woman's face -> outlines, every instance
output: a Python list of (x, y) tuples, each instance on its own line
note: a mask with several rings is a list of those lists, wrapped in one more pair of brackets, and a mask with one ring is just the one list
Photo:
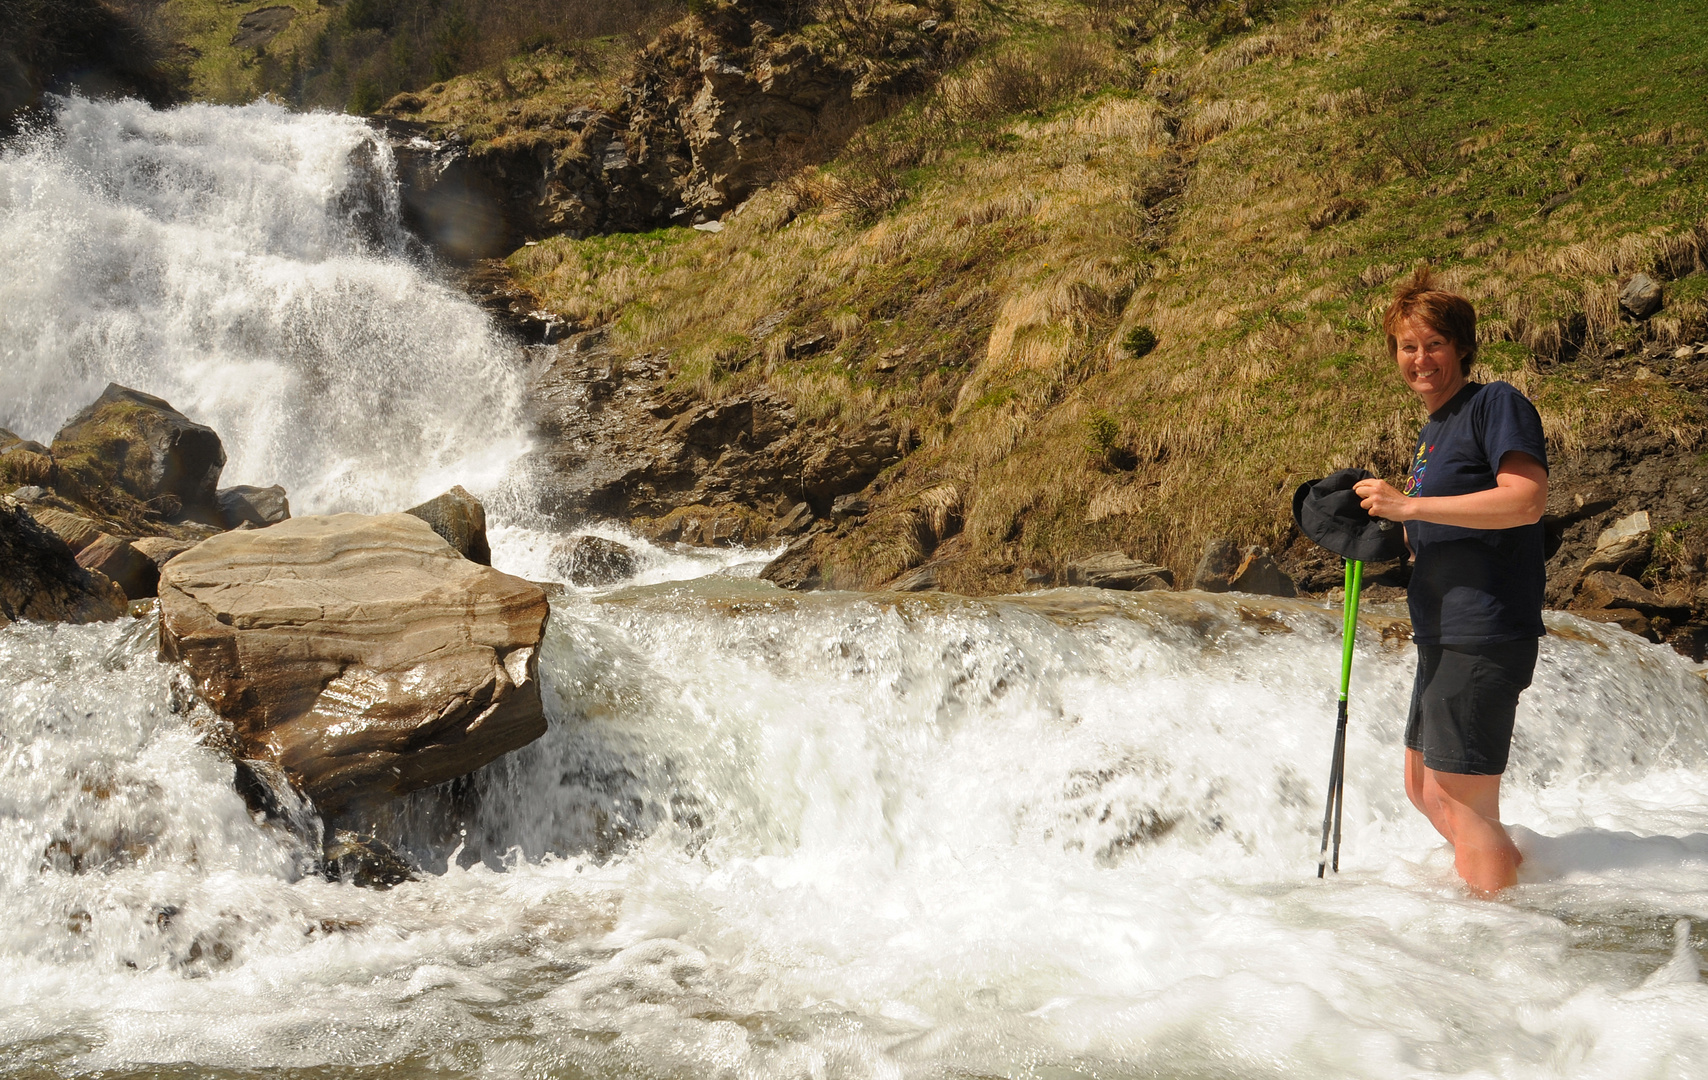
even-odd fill
[(1402, 378), (1409, 388), (1433, 408), (1451, 398), (1465, 383), (1460, 348), (1446, 335), (1418, 318), (1403, 320), (1396, 329), (1396, 361)]

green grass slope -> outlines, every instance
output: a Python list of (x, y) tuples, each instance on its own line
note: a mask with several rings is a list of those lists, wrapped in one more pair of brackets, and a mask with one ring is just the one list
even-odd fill
[[(1115, 546), (1188, 573), (1209, 536), (1273, 543), (1285, 536), (1292, 487), (1345, 463), (1399, 472), (1421, 417), (1389, 368), (1378, 325), (1394, 283), (1424, 261), (1476, 301), (1483, 318), (1481, 376), (1510, 379), (1538, 400), (1557, 451), (1566, 456), (1638, 424), (1686, 447), (1700, 438), (1703, 413), (1695, 395), (1628, 358), (1703, 336), (1708, 105), (1700, 91), (1708, 29), (1696, 1), (1536, 3), (1531, 0), (1350, 0), (1330, 5), (1101, 3), (961, 7), (988, 44), (926, 96), (854, 139), (838, 160), (779, 184), (726, 221), (724, 231), (546, 241), (511, 258), (517, 277), (553, 306), (584, 321), (616, 323), (618, 341), (635, 350), (670, 349), (678, 383), (713, 398), (765, 383), (828, 425), (878, 417), (916, 433), (919, 449), (875, 483), (874, 513), (839, 535), (826, 558), (842, 579), (874, 586), (932, 557), (946, 586), (974, 592), (1018, 587), (1021, 572)], [(1641, 324), (1619, 313), (1618, 283), (1639, 270), (1665, 281), (1666, 308)], [(941, 548), (920, 521), (948, 507), (965, 531)], [(799, 358), (788, 342), (821, 334), (834, 346)]]

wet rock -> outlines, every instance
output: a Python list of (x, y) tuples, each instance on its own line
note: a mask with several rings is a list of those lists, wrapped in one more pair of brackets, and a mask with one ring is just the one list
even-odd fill
[(111, 383), (95, 402), (80, 412), (54, 437), (52, 453), (58, 467), (57, 487), (67, 498), (97, 508), (110, 508), (119, 513), (133, 512), (134, 508), (124, 504), (124, 495), (164, 518), (181, 516), (214, 525), (222, 524), (216, 496), (217, 483), (226, 458), (220, 439), (212, 429), (188, 419), (163, 399)]
[(747, 508), (731, 505), (713, 506), (691, 505), (673, 510), (655, 523), (652, 528), (653, 539), (660, 542), (676, 542), (696, 546), (725, 547), (762, 541), (769, 536), (770, 528), (763, 516)]
[(1295, 597), (1297, 593), (1294, 582), (1280, 567), (1266, 547), (1252, 546), (1245, 549), (1240, 564), (1230, 582), (1230, 591), (1282, 597)]
[(579, 586), (586, 587), (602, 586), (633, 576), (636, 568), (636, 559), (632, 549), (618, 542), (592, 535), (580, 535), (560, 543), (553, 551), (553, 561), (570, 581)]
[(401, 883), (417, 880), (413, 866), (401, 855), (376, 838), (359, 834), (350, 830), (338, 829), (326, 845), (323, 856), (324, 875), (328, 881), (346, 883), (356, 887), (383, 891)]
[(1242, 564), (1242, 553), (1235, 543), (1228, 539), (1212, 539), (1207, 544), (1194, 574), (1192, 588), (1218, 593), (1230, 591)]
[(1608, 572), (1627, 574), (1640, 573), (1647, 564), (1652, 554), (1652, 533), (1649, 514), (1645, 511), (1637, 511), (1619, 520), (1598, 535), (1594, 553), (1584, 562), (1583, 573)]
[[(515, 180), (504, 176), (498, 155), (483, 155), (479, 162), (471, 160), (468, 146), (456, 137), (437, 137), (429, 126), (389, 116), (382, 121), (396, 160), (403, 223), (444, 257), (458, 263), (507, 255), (535, 230), (532, 209), (540, 194), (535, 190), (516, 191)], [(530, 180), (546, 172), (543, 162), (527, 173)]]
[(459, 485), (439, 496), (404, 512), (428, 523), (432, 529), (465, 558), (482, 565), (491, 565), (491, 559), (483, 505), (465, 489)]
[(922, 566), (906, 572), (894, 579), (887, 587), (890, 591), (905, 592), (937, 591), (940, 587), (936, 566)]
[(266, 529), (221, 534), (176, 557), (161, 572), (161, 654), (186, 665), (200, 697), (232, 725), (244, 757), (273, 762), (324, 812), (454, 779), (532, 741), (545, 731), (536, 668), (548, 600), (540, 587), (462, 558), (421, 519), (408, 515), (341, 515), (290, 519)]
[(128, 610), (123, 590), (103, 575), (79, 566), (72, 551), (59, 537), (36, 521), (16, 500), (0, 496), (0, 623), (22, 620), (83, 623), (116, 619)]
[(267, 487), (241, 485), (217, 490), (217, 500), (223, 525), (230, 530), (247, 523), (260, 529), (291, 517), (285, 489), (277, 484)]
[(100, 524), (86, 517), (46, 506), (32, 506), (29, 511), (34, 519), (62, 539), (74, 553), (78, 553), (105, 534)]
[(807, 591), (819, 588), (823, 585), (821, 565), (823, 542), (823, 533), (815, 533), (804, 536), (790, 544), (786, 550), (774, 559), (761, 571), (760, 579), (772, 582), (782, 588), (798, 591)]
[(1663, 304), (1663, 294), (1661, 285), (1646, 274), (1636, 273), (1621, 286), (1619, 297), (1620, 307), (1633, 318), (1639, 320), (1646, 319), (1660, 310)]
[(1620, 626), (1624, 630), (1651, 641), (1659, 640), (1653, 631), (1649, 618), (1639, 611), (1627, 608), (1587, 610), (1575, 612), (1578, 616), (1591, 621), (1602, 622)]
[(159, 569), (154, 561), (123, 539), (104, 534), (76, 554), (77, 565), (104, 575), (118, 585), (129, 600), (147, 599), (156, 595)]
[(1173, 583), (1173, 572), (1167, 568), (1128, 558), (1123, 552), (1107, 551), (1070, 562), (1065, 566), (1068, 585), (1135, 591), (1171, 588)]
[(1028, 586), (1048, 586), (1054, 583), (1054, 572), (1048, 568), (1040, 567), (1025, 567), (1020, 571), (1022, 580)]

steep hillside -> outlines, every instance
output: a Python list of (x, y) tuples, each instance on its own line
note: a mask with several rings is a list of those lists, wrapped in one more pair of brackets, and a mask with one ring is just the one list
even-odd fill
[(159, 0), (0, 0), (0, 137), (11, 133), (25, 111), (39, 104), (43, 92), (133, 95), (161, 104), (182, 98), (185, 92), (184, 72), (174, 61), (175, 46)]
[[(1567, 481), (1594, 450), (1624, 443), (1675, 455), (1694, 450), (1703, 428), (1695, 359), (1673, 354), (1704, 339), (1704, 156), (1708, 109), (1698, 90), (1708, 29), (1689, 0), (1629, 5), (1490, 0), (1474, 2), (1208, 5), (1119, 1), (962, 9), (986, 44), (901, 112), (863, 130), (826, 166), (802, 169), (722, 219), (722, 230), (547, 240), (510, 258), (517, 280), (579, 325), (609, 325), (617, 354), (667, 354), (672, 392), (711, 402), (773, 393), (826, 433), (876, 423), (901, 433), (910, 452), (871, 484), (865, 514), (846, 516), (807, 544), (824, 580), (873, 587), (929, 559), (946, 587), (975, 592), (1018, 587), (1087, 552), (1118, 548), (1189, 573), (1208, 537), (1285, 545), (1290, 491), (1302, 479), (1351, 462), (1398, 474), (1420, 417), (1389, 369), (1377, 327), (1394, 280), (1427, 260), (1480, 305), (1485, 343), (1478, 376), (1511, 379), (1538, 401)], [(1619, 286), (1637, 271), (1662, 282), (1665, 307), (1640, 321), (1619, 310)]]
[(340, 3), (294, 0), (154, 0), (171, 34), (182, 44), (184, 72), (197, 99), (236, 104), (267, 94), (302, 108), (330, 108), (370, 114), (397, 93), (419, 90), (478, 70), (501, 80), (504, 62), (520, 55), (600, 69), (614, 51), (621, 54), (624, 67), (637, 48), (683, 12), (681, 0), (642, 0), (613, 5), (599, 0), (500, 0), (475, 5), (441, 0), (344, 0)]

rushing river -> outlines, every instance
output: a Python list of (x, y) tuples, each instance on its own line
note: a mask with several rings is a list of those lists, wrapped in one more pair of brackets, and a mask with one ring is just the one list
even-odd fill
[[(609, 591), (567, 590), (555, 601), (542, 656), (549, 734), (484, 771), (455, 809), (438, 793), (412, 796), (385, 828), (425, 869), (420, 879), (381, 893), (320, 880), (298, 835), (253, 819), (231, 787), (231, 767), (197, 741), (205, 716), (156, 659), (152, 617), (86, 627), (11, 626), (0, 640), (0, 1077), (1130, 1077), (1708, 1077), (1708, 993), (1697, 972), (1708, 923), (1708, 687), (1687, 661), (1617, 630), (1552, 615), (1536, 683), (1522, 703), (1505, 808), (1527, 861), (1502, 902), (1471, 900), (1455, 882), (1449, 851), (1404, 800), (1397, 767), (1411, 653), (1368, 617), (1355, 663), (1342, 874), (1314, 878), (1338, 653), (1338, 612), (1311, 602), (1063, 590), (988, 600), (785, 593), (752, 579), (761, 553), (682, 554), (644, 547), (639, 579)], [(453, 482), (496, 494), (527, 445), (518, 359), (401, 235), (386, 150), (353, 120), (262, 107), (176, 110), (70, 102), (57, 128), (18, 142), (1, 157), (0, 425), (42, 440), (111, 378), (163, 396), (222, 433), (232, 457), (227, 482), (285, 482), (299, 511), (396, 508)], [(539, 522), (498, 510), (494, 561), (529, 577), (546, 574)]]

